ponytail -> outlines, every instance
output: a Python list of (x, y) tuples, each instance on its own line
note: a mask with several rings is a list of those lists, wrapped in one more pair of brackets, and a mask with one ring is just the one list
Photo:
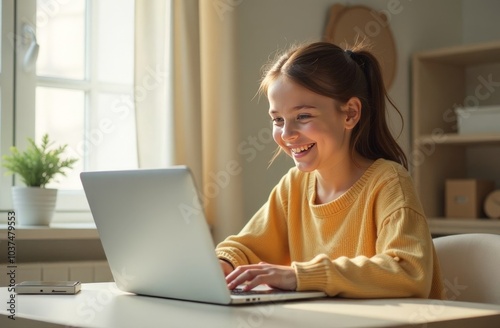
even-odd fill
[[(408, 164), (406, 155), (392, 135), (387, 124), (386, 117), (386, 100), (396, 111), (402, 122), (403, 120), (402, 115), (388, 95), (384, 83), (379, 63), (372, 53), (364, 50), (356, 52), (352, 52), (352, 57), (365, 76), (367, 88), (367, 106), (369, 114), (369, 120), (365, 120), (361, 119), (358, 125), (353, 132), (351, 145), (353, 151), (355, 150), (364, 156), (371, 159), (375, 159), (380, 157), (394, 161), (399, 163), (408, 169)], [(366, 110), (361, 113), (366, 117)]]

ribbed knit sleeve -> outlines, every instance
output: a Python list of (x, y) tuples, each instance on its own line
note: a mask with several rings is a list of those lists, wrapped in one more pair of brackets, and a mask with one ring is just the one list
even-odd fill
[[(431, 294), (434, 261), (432, 244), (425, 225), (417, 223), (424, 219), (420, 214), (409, 208), (402, 208), (393, 213), (385, 221), (376, 240), (376, 249), (374, 253), (368, 252), (351, 257), (343, 256), (332, 258), (323, 253), (306, 262), (295, 262), (291, 265), (296, 269), (298, 280), (298, 290), (321, 290), (332, 296), (339, 296), (352, 298), (411, 297), (428, 298)], [(339, 245), (339, 253), (349, 254), (349, 244)], [(436, 298), (442, 298), (438, 295), (432, 295)]]
[(255, 264), (262, 261), (269, 263), (286, 265), (290, 265), (290, 258), (288, 244), (287, 225), (286, 221), (288, 208), (286, 195), (289, 191), (288, 177), (284, 176), (280, 182), (272, 191), (267, 202), (259, 209), (238, 235), (230, 236), (216, 246), (216, 254), (218, 258), (228, 261), (235, 267), (247, 264)]

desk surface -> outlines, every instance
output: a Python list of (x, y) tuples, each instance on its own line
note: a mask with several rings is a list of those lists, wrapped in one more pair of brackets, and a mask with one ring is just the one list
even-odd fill
[(0, 327), (59, 327), (63, 326), (82, 327), (156, 327), (160, 326), (171, 327), (263, 328), (268, 327), (420, 327), (498, 327), (500, 322), (500, 306), (483, 304), (446, 301), (411, 299), (351, 300), (334, 298), (255, 305), (223, 306), (132, 295), (119, 291), (113, 283), (83, 284), (81, 293), (74, 295), (17, 295), (15, 299), (15, 321), (9, 319), (8, 302), (10, 295), (7, 288), (0, 288)]

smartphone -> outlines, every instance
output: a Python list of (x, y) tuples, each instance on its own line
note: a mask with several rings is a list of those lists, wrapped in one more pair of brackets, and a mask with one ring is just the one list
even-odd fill
[(65, 294), (72, 295), (76, 294), (80, 291), (81, 287), (81, 283), (78, 281), (25, 281), (15, 285), (15, 290), (17, 294)]

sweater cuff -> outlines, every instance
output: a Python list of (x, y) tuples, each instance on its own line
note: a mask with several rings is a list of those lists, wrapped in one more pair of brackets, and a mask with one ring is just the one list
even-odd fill
[(234, 265), (228, 260), (223, 258), (219, 258), (219, 260), (227, 263), (231, 266), (233, 270), (235, 269)]
[(330, 262), (329, 258), (324, 255), (319, 255), (310, 261), (306, 262), (292, 262), (292, 266), (296, 272), (297, 282), (297, 291), (306, 291), (315, 290), (324, 291), (327, 289), (329, 277), (328, 274), (329, 270)]
[(220, 250), (221, 251), (216, 251), (216, 255), (219, 260), (222, 260), (228, 262), (233, 268), (234, 269), (240, 265), (241, 265), (241, 261), (239, 261), (239, 259), (230, 252), (228, 252)]

